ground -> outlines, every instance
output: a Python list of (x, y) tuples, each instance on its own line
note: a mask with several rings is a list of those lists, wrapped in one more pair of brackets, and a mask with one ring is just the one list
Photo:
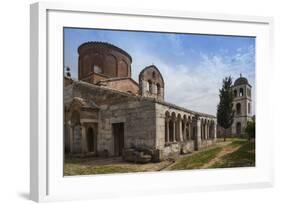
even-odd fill
[(178, 170), (200, 169), (215, 168), (244, 167), (255, 166), (255, 142), (244, 139), (232, 139), (234, 138), (224, 141), (220, 140), (213, 146), (206, 149), (182, 156), (176, 160), (168, 160), (157, 163), (137, 164), (125, 162), (119, 157), (103, 159), (99, 158), (66, 158), (64, 168), (64, 176), (83, 175), (101, 174), (118, 173), (138, 172), (153, 171)]

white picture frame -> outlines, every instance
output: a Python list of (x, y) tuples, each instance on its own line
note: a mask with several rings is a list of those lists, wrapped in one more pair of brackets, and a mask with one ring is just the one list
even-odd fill
[[(270, 81), (273, 70), (272, 62), (273, 28), (273, 19), (269, 17), (245, 16), (175, 11), (165, 11), (113, 8), (98, 8), (93, 4), (44, 3), (31, 4), (30, 26), (30, 49), (31, 78), (30, 89), (30, 116), (31, 120), (30, 135), (30, 198), (36, 202), (57, 200), (90, 199), (109, 197), (152, 194), (177, 193), (195, 191), (215, 190), (273, 186), (273, 132), (269, 127), (272, 120), (272, 109), (266, 111), (266, 107), (272, 107), (271, 96), (273, 96)], [(108, 175), (69, 177), (63, 177), (62, 169), (63, 165), (62, 106), (63, 101), (62, 97), (63, 65), (62, 42), (63, 38), (62, 31), (63, 26), (76, 27), (92, 27), (134, 30), (161, 31), (171, 31), (208, 34), (256, 36), (257, 41), (256, 54), (256, 111), (257, 115), (256, 146), (256, 168), (244, 168), (205, 170), (146, 173), (118, 174)]]

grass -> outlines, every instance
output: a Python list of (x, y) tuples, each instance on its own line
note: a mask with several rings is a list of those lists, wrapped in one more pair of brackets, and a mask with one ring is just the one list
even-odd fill
[(118, 173), (124, 173), (133, 172), (137, 172), (137, 170), (133, 168), (125, 167), (114, 165), (108, 165), (92, 166), (88, 166), (76, 164), (70, 164), (66, 163), (64, 169), (64, 174), (65, 176), (84, 175), (103, 174)]
[[(172, 166), (167, 169), (172, 170), (178, 170), (199, 169), (217, 157), (218, 161), (210, 164), (209, 168), (217, 168), (240, 167), (246, 167), (255, 166), (255, 142), (244, 139), (239, 139), (228, 139), (232, 141), (226, 144), (218, 143), (216, 147), (201, 151), (177, 160)], [(126, 164), (111, 164), (111, 162), (106, 163), (102, 165), (100, 164), (95, 164), (95, 165), (91, 163), (92, 159), (90, 158), (66, 158), (64, 166), (64, 176), (84, 175), (105, 174), (118, 173), (141, 172), (146, 170), (138, 166), (134, 166), (130, 163)], [(232, 152), (218, 157), (219, 153), (223, 153), (225, 149), (229, 150), (228, 148), (232, 148), (230, 150), (235, 150)]]
[(239, 167), (248, 167), (255, 166), (255, 142), (253, 141), (247, 141), (243, 140), (245, 141), (235, 141), (230, 144), (240, 144), (238, 150), (235, 151), (222, 157), (222, 159), (218, 162), (214, 164), (211, 168), (220, 168)]
[(171, 167), (171, 170), (178, 170), (193, 169), (197, 169), (201, 167), (205, 164), (212, 160), (222, 149), (222, 147), (218, 147), (197, 153), (191, 156), (186, 157), (180, 160), (176, 164)]

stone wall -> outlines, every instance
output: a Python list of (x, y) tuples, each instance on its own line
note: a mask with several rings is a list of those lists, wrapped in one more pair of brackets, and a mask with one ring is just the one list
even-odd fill
[(114, 140), (112, 134), (112, 123), (124, 123), (124, 148), (129, 148), (139, 146), (144, 146), (148, 147), (153, 148), (155, 144), (155, 107), (153, 103), (148, 101), (147, 102), (139, 101), (130, 101), (130, 102), (111, 105), (104, 105), (100, 106), (99, 132), (98, 141), (98, 149), (102, 150), (107, 149), (112, 155), (114, 152)]
[[(198, 113), (167, 103), (153, 99), (133, 95), (129, 93), (122, 92), (107, 88), (105, 88), (79, 81), (75, 81), (72, 85), (65, 88), (65, 95), (66, 103), (70, 98), (79, 99), (83, 99), (77, 101), (78, 108), (74, 109), (70, 108), (68, 112), (79, 111), (81, 130), (81, 138), (78, 137), (80, 131), (75, 131), (73, 140), (75, 152), (79, 152), (79, 146), (82, 147), (82, 152), (86, 150), (87, 145), (83, 141), (87, 127), (87, 123), (97, 123), (98, 128), (97, 137), (97, 153), (100, 155), (105, 152), (112, 156), (116, 154), (114, 148), (113, 123), (124, 123), (124, 149), (142, 147), (150, 148), (154, 153), (152, 157), (155, 161), (159, 161), (169, 158), (176, 158), (180, 154), (185, 154), (210, 145), (215, 142), (216, 136), (216, 119), (212, 116)], [(167, 141), (167, 119), (172, 120), (174, 126), (170, 132), (175, 134)], [(78, 104), (81, 100), (82, 105)], [(72, 102), (71, 107), (75, 106)], [(215, 124), (215, 128), (211, 127)]]
[(101, 81), (97, 84), (101, 86), (101, 87), (105, 87), (120, 91), (132, 93), (132, 94), (137, 95), (139, 94), (139, 86), (135, 81), (130, 78), (122, 78), (120, 79), (112, 79)]
[[(124, 123), (124, 148), (143, 145), (152, 148), (155, 146), (155, 107), (155, 103), (152, 101), (146, 100), (132, 95), (117, 91), (111, 90), (107, 88), (101, 88), (97, 86), (82, 82), (75, 82), (73, 85), (73, 97), (79, 97), (85, 99), (90, 102), (94, 102), (99, 107), (98, 126), (98, 137), (97, 141), (98, 145), (98, 152), (108, 151), (110, 155), (114, 155), (114, 141), (112, 133), (112, 123)], [(86, 115), (84, 110), (83, 116)]]

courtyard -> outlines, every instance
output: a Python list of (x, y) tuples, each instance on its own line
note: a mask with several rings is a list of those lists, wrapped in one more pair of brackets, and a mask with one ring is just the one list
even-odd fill
[(100, 157), (75, 158), (66, 157), (64, 165), (64, 175), (67, 176), (83, 175), (104, 174), (120, 173), (139, 172), (169, 171), (176, 170), (208, 169), (215, 168), (247, 167), (251, 167), (255, 166), (255, 140), (250, 141), (247, 139), (231, 138), (227, 138), (227, 140), (218, 139), (217, 143), (206, 148), (206, 149), (182, 155), (177, 159), (172, 159), (172, 158), (156, 163), (152, 163), (140, 164), (123, 161), (121, 157), (99, 158)]

